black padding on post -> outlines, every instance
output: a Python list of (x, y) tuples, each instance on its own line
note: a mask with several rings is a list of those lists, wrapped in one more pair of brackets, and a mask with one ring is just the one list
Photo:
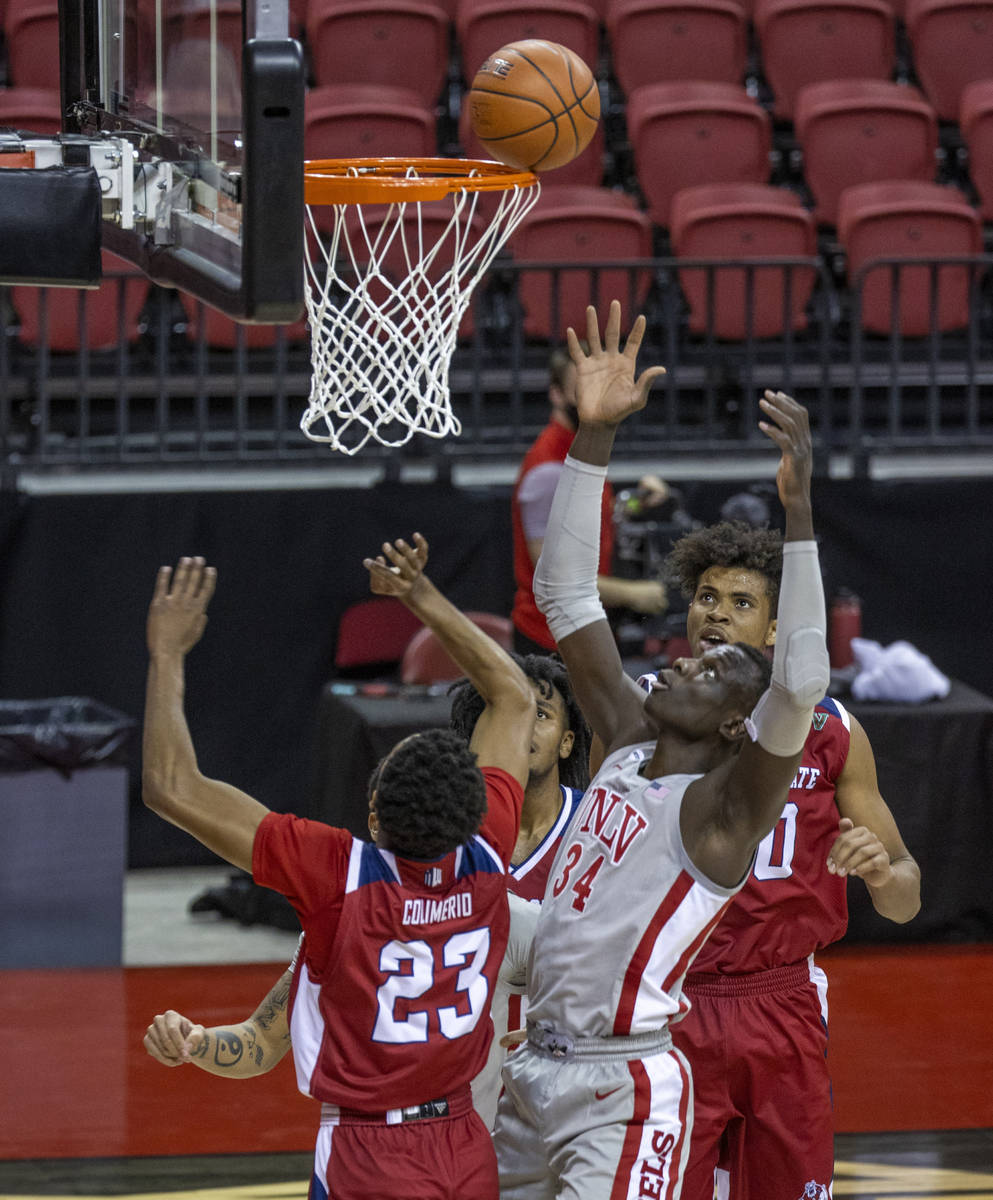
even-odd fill
[(51, 167), (42, 169), (12, 168), (0, 170), (0, 282), (7, 284), (28, 284), (97, 287), (101, 278), (101, 191), (96, 169), (89, 167)]

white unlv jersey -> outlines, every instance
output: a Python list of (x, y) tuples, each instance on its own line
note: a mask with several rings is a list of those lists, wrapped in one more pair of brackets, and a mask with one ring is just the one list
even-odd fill
[(683, 845), (679, 827), (680, 804), (687, 787), (698, 775), (673, 775), (651, 780), (637, 772), (654, 750), (654, 742), (619, 749), (609, 756), (591, 783), (556, 855), (537, 926), (529, 973), (529, 1021), (577, 1037), (625, 1036), (657, 1030), (687, 1011), (681, 984), (692, 960), (740, 887), (727, 889), (709, 880), (693, 865)]

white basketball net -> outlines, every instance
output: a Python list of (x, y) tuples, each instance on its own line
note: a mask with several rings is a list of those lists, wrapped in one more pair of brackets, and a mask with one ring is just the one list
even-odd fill
[[(312, 377), (309, 403), (300, 425), (306, 436), (352, 456), (371, 439), (391, 448), (404, 444), (418, 431), (436, 439), (462, 431), (450, 405), (449, 366), (473, 290), (515, 228), (539, 197), (539, 185), (485, 193), (491, 198), (484, 218), (476, 214), (483, 192), (461, 189), (440, 200), (416, 200), (364, 208), (358, 204), (320, 206), (333, 212), (331, 234), (319, 232), (315, 209), (307, 205), (305, 292), (312, 343)], [(446, 223), (437, 216), (451, 211)]]

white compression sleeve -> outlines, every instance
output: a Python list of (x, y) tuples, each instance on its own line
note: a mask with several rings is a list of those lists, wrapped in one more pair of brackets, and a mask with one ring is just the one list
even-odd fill
[(785, 542), (771, 685), (759, 700), (749, 721), (749, 733), (770, 753), (787, 758), (802, 749), (809, 730), (813, 708), (823, 696), (830, 682), (830, 669), (825, 639), (826, 627), (825, 606), (816, 541)]
[(541, 554), (535, 568), (533, 587), (537, 605), (546, 618), (553, 637), (557, 641), (585, 626), (606, 617), (597, 590), (602, 495), (606, 469), (567, 456), (555, 493)]

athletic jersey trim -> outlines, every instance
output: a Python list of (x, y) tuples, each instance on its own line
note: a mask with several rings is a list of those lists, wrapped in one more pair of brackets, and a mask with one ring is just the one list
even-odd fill
[(510, 864), (509, 874), (516, 880), (524, 879), (534, 868), (540, 865), (545, 852), (551, 842), (558, 840), (564, 833), (583, 794), (576, 789), (559, 784), (563, 802), (554, 822), (540, 842), (519, 865)]

